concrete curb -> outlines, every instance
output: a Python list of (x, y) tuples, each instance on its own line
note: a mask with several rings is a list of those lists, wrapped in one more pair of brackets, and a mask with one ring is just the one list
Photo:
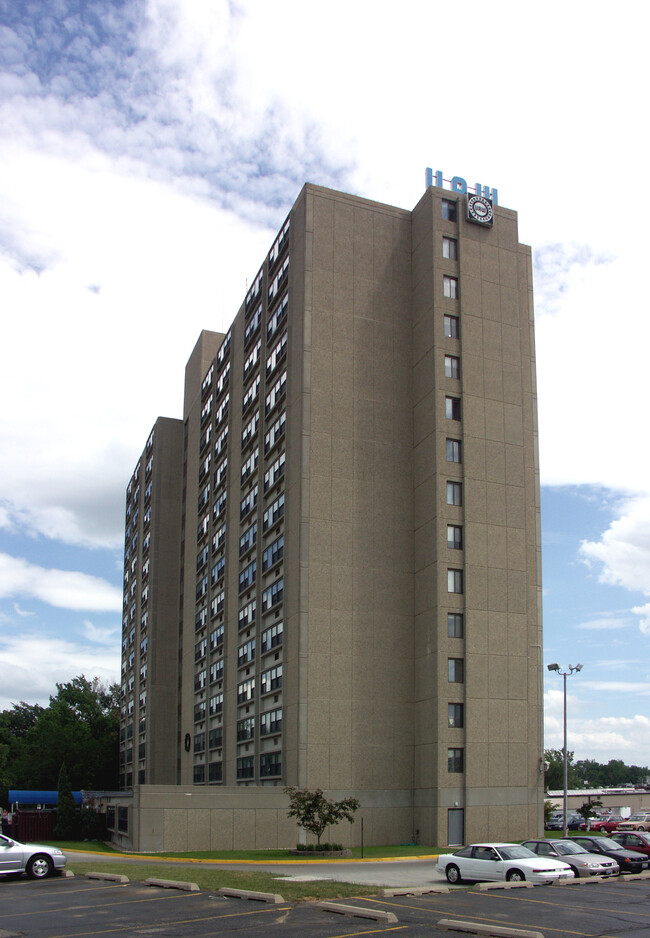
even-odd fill
[(75, 874), (70, 870), (64, 869), (59, 872), (59, 875), (64, 878), (74, 878)]
[(394, 913), (373, 909), (350, 906), (332, 902), (318, 902), (315, 907), (326, 911), (358, 917), (366, 919), (370, 919), (388, 924), (397, 922), (398, 920)]
[(510, 882), (504, 881), (502, 882), (488, 882), (478, 883), (477, 887), (479, 891), (486, 891), (496, 889), (503, 889), (534, 888), (534, 883), (527, 881)]
[(409, 896), (416, 896), (434, 893), (450, 893), (449, 887), (442, 885), (437, 885), (418, 887), (406, 887), (384, 888), (379, 891), (379, 896), (384, 897)]
[(145, 885), (195, 892), (200, 892), (199, 887), (197, 883), (180, 881), (150, 878), (144, 881)]
[(447, 919), (442, 919), (437, 922), (435, 927), (439, 930), (459, 932), (471, 935), (477, 935), (490, 936), (490, 938), (544, 938), (543, 933), (536, 931), (504, 927), (493, 925), (485, 925), (471, 922), (459, 921)]
[(85, 878), (115, 882), (123, 884), (125, 883), (129, 883), (129, 879), (126, 875), (119, 874), (96, 872), (88, 872), (84, 874)]
[(281, 895), (239, 889), (227, 887), (221, 887), (216, 891), (219, 895), (243, 899), (247, 899), (275, 904), (283, 904), (285, 901)]

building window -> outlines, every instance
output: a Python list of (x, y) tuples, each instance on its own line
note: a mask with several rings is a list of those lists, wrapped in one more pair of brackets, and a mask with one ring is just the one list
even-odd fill
[(262, 632), (261, 639), (261, 648), (262, 652), (266, 652), (282, 644), (283, 636), (283, 622), (281, 621), (274, 624)]
[(223, 711), (223, 692), (213, 695), (209, 700), (209, 715), (213, 716)]
[(448, 637), (457, 638), (464, 638), (464, 621), (462, 613), (448, 613), (447, 615)]
[(237, 741), (240, 742), (253, 739), (255, 734), (255, 717), (249, 717), (237, 722)]
[(269, 753), (265, 753), (260, 756), (260, 777), (277, 776), (281, 775), (282, 768), (281, 763), (281, 752), (271, 752)]
[(282, 686), (282, 666), (281, 664), (262, 672), (261, 677), (261, 693), (264, 694), (279, 690)]
[(448, 338), (459, 339), (459, 317), (448, 315), (444, 315), (444, 335)]
[(461, 451), (461, 441), (459, 440), (447, 438), (446, 443), (446, 457), (447, 461), (460, 464), (462, 462)]
[(454, 201), (443, 199), (442, 202), (442, 218), (445, 220), (455, 222), (457, 221), (457, 203)]
[(460, 398), (447, 396), (445, 399), (445, 408), (446, 418), (451, 420), (460, 421), (461, 417), (461, 402)]
[(463, 530), (461, 525), (447, 525), (447, 547), (451, 549), (457, 549), (459, 550), (463, 548)]
[(445, 369), (445, 377), (449, 378), (458, 379), (460, 378), (460, 359), (455, 356), (445, 355), (444, 361)]
[(217, 762), (215, 763), (210, 763), (208, 767), (209, 777), (209, 782), (222, 782), (222, 762)]
[(451, 728), (463, 728), (464, 724), (464, 705), (461, 703), (448, 703), (448, 726)]
[(464, 770), (464, 758), (463, 760), (464, 750), (461, 748), (448, 748), (448, 773), (462, 773)]
[(282, 729), (282, 712), (281, 708), (277, 708), (270, 711), (262, 712), (260, 720), (260, 734), (262, 736), (280, 733)]
[(459, 295), (458, 284), (458, 279), (444, 274), (443, 279), (443, 295), (448, 298), (457, 299)]
[(254, 699), (255, 691), (255, 678), (250, 678), (240, 682), (237, 686), (237, 703), (240, 704), (246, 703)]
[(463, 593), (463, 572), (461, 569), (449, 568), (447, 572), (448, 583), (447, 584), (447, 589), (449, 593)]
[(464, 660), (459, 658), (448, 658), (448, 681), (451, 683), (464, 683)]
[(262, 594), (262, 612), (266, 612), (266, 611), (282, 601), (283, 595), (283, 577), (278, 580), (270, 587), (264, 590)]
[(238, 667), (242, 667), (244, 665), (253, 661), (255, 657), (256, 638), (252, 638), (248, 640), (238, 648)]
[[(454, 239), (443, 236), (442, 242), (443, 258), (454, 260), (457, 260), (458, 256), (456, 239)], [(455, 206), (455, 203), (451, 203)]]
[(254, 778), (254, 756), (247, 756), (245, 757), (241, 757), (237, 759), (237, 779), (250, 779)]
[(273, 566), (283, 557), (284, 541), (284, 535), (280, 535), (272, 544), (263, 551), (262, 558), (262, 571), (265, 572)]
[(462, 483), (449, 480), (446, 484), (446, 500), (448, 505), (458, 506), (462, 506)]
[(193, 784), (201, 784), (205, 782), (205, 765), (195, 765), (193, 768)]

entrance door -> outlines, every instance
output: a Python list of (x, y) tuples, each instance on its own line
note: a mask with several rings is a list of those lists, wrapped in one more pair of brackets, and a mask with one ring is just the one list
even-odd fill
[(448, 809), (448, 825), (447, 846), (458, 846), (464, 844), (464, 809)]

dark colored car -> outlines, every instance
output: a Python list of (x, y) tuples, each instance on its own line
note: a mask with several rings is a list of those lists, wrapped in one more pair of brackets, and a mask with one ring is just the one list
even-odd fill
[(645, 855), (646, 857), (650, 857), (650, 833), (641, 831), (616, 831), (611, 834), (610, 840), (617, 842), (626, 849), (638, 852)]
[[(560, 814), (551, 817), (545, 824), (545, 830), (564, 830), (564, 816)], [(583, 820), (581, 816), (577, 814), (573, 814), (569, 813), (567, 816), (567, 829), (572, 830), (578, 830)]]
[(591, 853), (602, 854), (616, 860), (620, 868), (620, 873), (638, 873), (650, 867), (650, 860), (646, 857), (639, 853), (625, 848), (609, 837), (579, 835), (572, 839)]

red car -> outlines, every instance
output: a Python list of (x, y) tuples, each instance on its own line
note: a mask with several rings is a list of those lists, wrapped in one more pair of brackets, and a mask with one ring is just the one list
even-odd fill
[[(621, 822), (625, 819), (621, 815), (607, 815), (596, 819), (592, 819), (590, 825), (590, 830), (595, 831), (602, 831), (611, 832), (617, 829), (620, 822)], [(580, 830), (587, 830), (586, 823), (580, 825)]]
[(632, 850), (643, 854), (650, 858), (650, 833), (642, 831), (616, 831), (612, 834), (610, 839), (615, 841), (628, 850)]

